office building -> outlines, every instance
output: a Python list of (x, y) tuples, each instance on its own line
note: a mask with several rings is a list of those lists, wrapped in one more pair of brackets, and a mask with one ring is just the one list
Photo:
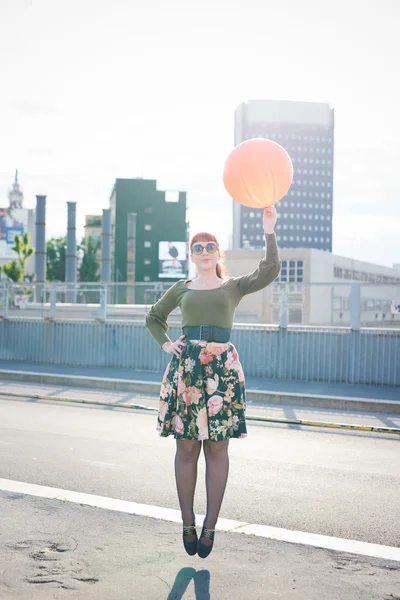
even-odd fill
[(85, 241), (87, 242), (90, 236), (94, 242), (100, 241), (101, 237), (102, 225), (102, 215), (86, 215), (85, 220)]
[[(333, 173), (334, 167), (334, 112), (328, 104), (301, 102), (262, 100), (252, 100), (240, 105), (235, 112), (235, 126), (234, 141), (236, 145), (248, 139), (260, 137), (273, 140), (286, 149), (292, 159), (294, 170), (294, 177), (292, 185), (288, 193), (277, 205), (279, 219), (276, 229), (280, 248), (314, 248), (332, 252)], [(241, 205), (233, 200), (233, 248), (262, 248), (264, 244), (262, 225), (262, 209), (252, 209)]]
[[(85, 220), (85, 243), (87, 248), (89, 239), (90, 237), (94, 243), (101, 241), (102, 223), (102, 215), (86, 215)], [(97, 253), (97, 258), (100, 262), (101, 256), (101, 246), (99, 242)]]
[[(271, 285), (257, 293), (248, 295), (243, 298), (236, 312), (235, 322), (272, 323), (276, 324), (279, 320), (279, 309), (283, 294), (287, 294), (289, 324), (294, 325), (337, 326), (350, 326), (350, 311), (349, 296), (352, 282), (359, 282), (361, 286), (361, 325), (383, 327), (400, 326), (400, 313), (396, 309), (400, 304), (400, 265), (388, 267), (336, 255), (316, 249), (280, 249), (282, 268), (278, 279)], [(226, 264), (230, 276), (238, 276), (252, 272), (264, 254), (264, 250), (242, 250), (226, 250)]]
[(188, 262), (187, 250), (188, 242), (188, 224), (186, 220), (186, 192), (158, 190), (156, 180), (134, 179), (117, 179), (110, 198), (111, 220), (111, 251), (112, 259), (111, 276), (113, 281), (118, 283), (125, 282), (130, 285), (151, 282), (162, 282), (171, 283), (187, 276)]

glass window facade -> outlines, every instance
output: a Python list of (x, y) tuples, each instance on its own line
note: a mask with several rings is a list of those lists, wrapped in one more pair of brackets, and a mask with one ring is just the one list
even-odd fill
[[(282, 282), (297, 283), (302, 283), (304, 280), (304, 260), (282, 260), (282, 268), (279, 276), (278, 281)], [(305, 237), (301, 239), (304, 241)]]
[[(279, 240), (281, 248), (315, 248), (326, 251), (332, 252), (332, 201), (333, 179), (334, 126), (328, 127), (275, 122), (243, 124), (243, 139), (248, 139), (261, 137), (276, 141), (286, 149), (292, 160), (294, 168), (294, 176), (292, 185), (288, 193), (277, 205), (279, 215), (277, 232), (283, 228), (288, 230), (309, 229), (314, 231), (314, 225), (322, 220), (324, 228), (318, 227), (318, 231), (324, 230), (324, 236), (306, 236), (281, 235)], [(240, 239), (245, 232), (252, 248), (264, 248), (264, 240), (251, 239), (251, 235), (262, 222), (263, 209), (250, 209), (240, 206)]]

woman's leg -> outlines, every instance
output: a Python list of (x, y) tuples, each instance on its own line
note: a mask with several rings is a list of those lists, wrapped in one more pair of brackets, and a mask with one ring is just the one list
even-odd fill
[[(195, 490), (197, 479), (197, 464), (201, 449), (201, 441), (189, 440), (176, 440), (175, 473), (178, 496), (180, 505), (183, 523), (186, 527), (194, 524), (194, 511), (193, 507)], [(189, 536), (187, 541), (192, 541), (193, 536)]]
[[(229, 440), (213, 442), (207, 440), (203, 442), (204, 446), (204, 452), (206, 463), (206, 481), (207, 503), (207, 509), (204, 524), (208, 529), (214, 529), (217, 522), (227, 482), (229, 470), (229, 459), (228, 450)], [(211, 545), (212, 541), (208, 538), (201, 538), (202, 543)]]

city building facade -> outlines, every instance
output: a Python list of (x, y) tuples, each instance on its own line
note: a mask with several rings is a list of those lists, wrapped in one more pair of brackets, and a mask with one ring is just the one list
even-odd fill
[(100, 241), (101, 237), (102, 225), (102, 215), (86, 215), (85, 220), (85, 240), (87, 244), (89, 238), (90, 236), (94, 242)]
[[(327, 103), (318, 103), (263, 100), (252, 100), (240, 105), (235, 112), (234, 144), (236, 145), (246, 140), (259, 137), (272, 140), (280, 144), (289, 154), (293, 162), (294, 176), (290, 190), (277, 206), (280, 219), (277, 225), (277, 237), (281, 248), (313, 248), (332, 252), (333, 173), (334, 169), (334, 112)], [(245, 207), (233, 200), (233, 231), (232, 248), (263, 248), (264, 242), (259, 215), (263, 210)]]
[[(270, 286), (259, 292), (244, 297), (236, 312), (235, 322), (279, 323), (279, 312), (283, 296), (287, 298), (289, 325), (350, 326), (350, 292), (352, 283), (359, 283), (361, 287), (361, 324), (365, 326), (374, 326), (381, 327), (400, 326), (400, 313), (394, 309), (400, 305), (400, 266), (387, 267), (336, 255), (315, 249), (280, 249), (282, 268), (278, 279)], [(226, 264), (230, 276), (239, 276), (253, 271), (264, 254), (262, 250), (227, 250), (226, 255)]]
[[(90, 237), (94, 243), (101, 241), (102, 225), (102, 215), (86, 215), (85, 220), (85, 244), (87, 248), (89, 239)], [(96, 255), (99, 262), (101, 258), (101, 245), (99, 242), (98, 249)]]
[[(15, 174), (14, 181), (8, 195), (8, 204), (0, 208), (0, 266), (1, 266), (17, 258), (16, 253), (12, 250), (15, 234), (22, 235), (28, 232), (31, 245), (35, 248), (35, 227), (36, 213), (35, 209), (28, 209), (24, 207), (24, 196), (20, 186), (19, 180), (18, 169)], [(27, 261), (26, 268), (26, 275), (33, 275), (34, 271), (34, 255)]]
[(186, 218), (186, 191), (165, 191), (157, 189), (157, 180), (133, 179), (117, 179), (110, 198), (111, 221), (111, 230), (112, 280), (117, 283), (122, 282), (129, 284), (152, 282), (173, 282), (187, 276), (188, 262), (187, 250), (188, 244), (188, 224)]

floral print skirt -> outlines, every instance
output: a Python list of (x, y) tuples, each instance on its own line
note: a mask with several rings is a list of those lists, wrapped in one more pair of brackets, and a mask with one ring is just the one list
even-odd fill
[(173, 434), (176, 439), (203, 440), (219, 441), (231, 438), (247, 438), (245, 415), (246, 406), (245, 399), (245, 383), (243, 371), (237, 351), (232, 343), (219, 343), (186, 339), (180, 358), (173, 355), (165, 371), (161, 386), (157, 428), (162, 438)]

